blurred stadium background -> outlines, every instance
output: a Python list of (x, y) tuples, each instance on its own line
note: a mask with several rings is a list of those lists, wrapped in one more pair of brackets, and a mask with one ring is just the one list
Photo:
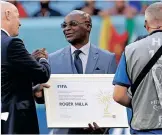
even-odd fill
[[(51, 1), (46, 0), (44, 1), (34, 1), (30, 0), (26, 1), (19, 1), (12, 0), (8, 1), (14, 3), (17, 7), (20, 13), (21, 20), (20, 37), (24, 42), (29, 52), (31, 52), (39, 48), (46, 48), (49, 53), (53, 52), (68, 45), (69, 44), (64, 37), (60, 24), (64, 21), (64, 17), (71, 11), (75, 9), (79, 9), (84, 11), (92, 15), (92, 29), (90, 41), (95, 45), (99, 47), (116, 53), (117, 62), (118, 62), (123, 51), (125, 46), (129, 44), (135, 40), (138, 36), (148, 34), (144, 28), (144, 12), (147, 6), (157, 0), (151, 1), (111, 1), (107, 0), (103, 1), (99, 0), (93, 1), (82, 0), (78, 1), (69, 1), (65, 0), (63, 1), (59, 0)], [(47, 129), (45, 110), (44, 105), (37, 105), (37, 111), (39, 122), (40, 130), (41, 134), (47, 134), (52, 133), (51, 129)], [(110, 130), (112, 134), (119, 134), (123, 133), (128, 134), (130, 133), (130, 129), (123, 129), (118, 128)], [(127, 109), (129, 118), (129, 120), (131, 116), (131, 112)]]

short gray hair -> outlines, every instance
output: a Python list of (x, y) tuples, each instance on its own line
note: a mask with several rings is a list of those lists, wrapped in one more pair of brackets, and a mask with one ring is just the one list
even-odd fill
[(160, 22), (162, 25), (162, 2), (158, 2), (154, 3), (149, 6), (148, 7), (145, 11), (145, 18), (151, 21), (153, 21), (159, 24)]

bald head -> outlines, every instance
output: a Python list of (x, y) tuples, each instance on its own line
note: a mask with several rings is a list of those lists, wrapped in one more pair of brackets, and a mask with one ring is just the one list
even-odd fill
[(157, 27), (162, 26), (162, 2), (158, 2), (151, 4), (145, 11), (145, 18), (150, 25), (154, 27)]
[(1, 28), (5, 29), (10, 35), (11, 36), (17, 36), (18, 34), (18, 30), (20, 25), (19, 14), (17, 8), (15, 7), (16, 6), (8, 2), (0, 1), (1, 3)]
[(1, 2), (1, 20), (4, 19), (5, 14), (6, 12), (10, 12), (18, 9), (12, 4), (8, 2), (2, 1)]
[(77, 15), (81, 17), (86, 21), (90, 22), (91, 26), (92, 24), (91, 18), (89, 14), (83, 11), (79, 10), (74, 10), (67, 15), (68, 16), (73, 15)]

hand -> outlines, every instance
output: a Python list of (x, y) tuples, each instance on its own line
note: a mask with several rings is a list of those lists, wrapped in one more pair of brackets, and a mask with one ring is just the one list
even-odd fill
[(84, 131), (85, 129), (88, 133), (93, 134), (104, 134), (105, 130), (105, 128), (100, 128), (94, 121), (93, 123), (93, 127), (90, 123), (88, 124), (89, 128), (85, 128)]
[(47, 84), (39, 84), (39, 85), (35, 91), (34, 93), (35, 97), (39, 98), (43, 97), (43, 89), (45, 88), (49, 88), (51, 86)]
[(38, 49), (33, 52), (32, 55), (36, 60), (39, 60), (41, 58), (46, 58), (47, 60), (48, 56), (47, 52), (45, 48), (41, 48), (43, 49)]

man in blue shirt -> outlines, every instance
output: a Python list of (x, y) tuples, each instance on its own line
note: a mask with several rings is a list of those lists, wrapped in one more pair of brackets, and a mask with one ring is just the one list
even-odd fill
[[(149, 54), (151, 52), (148, 48), (151, 46), (153, 46), (153, 51), (157, 51), (159, 47), (158, 43), (156, 41), (157, 47), (153, 42), (153, 45), (151, 43), (157, 38), (161, 39), (162, 25), (162, 21), (161, 17), (162, 11), (162, 3), (158, 2), (153, 4), (149, 6), (145, 13), (145, 26), (150, 35), (149, 35), (143, 39), (130, 45), (130, 46), (126, 47), (125, 52), (123, 53), (120, 61), (114, 78), (113, 83), (115, 85), (113, 98), (117, 102), (122, 105), (133, 109), (133, 117), (135, 117), (136, 122), (132, 122), (131, 120), (131, 125), (136, 128), (136, 130), (132, 130), (130, 131), (134, 134), (162, 134), (161, 126), (158, 125), (158, 120), (154, 121), (155, 118), (159, 118), (158, 117), (153, 109), (148, 113), (146, 113), (147, 111), (147, 106), (151, 107), (149, 100), (149, 98), (152, 99), (153, 95), (155, 98), (158, 94), (156, 88), (154, 86), (156, 82), (152, 76), (151, 70), (141, 83), (140, 86), (134, 96), (132, 96), (130, 89), (128, 91), (128, 89), (132, 84), (133, 83), (140, 72), (150, 59)], [(146, 115), (151, 116), (146, 119)], [(159, 114), (161, 114), (161, 110), (159, 110)], [(154, 119), (150, 118), (154, 115)], [(161, 63), (160, 59), (158, 63)], [(145, 108), (141, 109), (141, 108), (145, 106)], [(140, 124), (143, 124), (142, 127)], [(148, 124), (144, 124), (142, 123), (146, 123)]]
[[(120, 86), (118, 87), (122, 86), (124, 90), (124, 94), (123, 95), (123, 90), (119, 88), (118, 90), (114, 92), (114, 98), (117, 93), (117, 95), (121, 95), (125, 96), (122, 98), (125, 98), (125, 102), (126, 101), (124, 106), (126, 106), (130, 108), (131, 108), (131, 101), (129, 97), (125, 95), (130, 94), (128, 93), (127, 92), (128, 88), (130, 87), (132, 83), (131, 80), (130, 80), (126, 70), (127, 70), (126, 68), (127, 64), (126, 66), (126, 61), (125, 54), (123, 53), (120, 60), (117, 70), (115, 74), (114, 81), (113, 79), (113, 83), (116, 87)], [(146, 132), (142, 132), (135, 130), (131, 128), (131, 134), (162, 134), (162, 130), (160, 131), (159, 129), (158, 131), (154, 130)], [(121, 101), (116, 101), (119, 102)]]

